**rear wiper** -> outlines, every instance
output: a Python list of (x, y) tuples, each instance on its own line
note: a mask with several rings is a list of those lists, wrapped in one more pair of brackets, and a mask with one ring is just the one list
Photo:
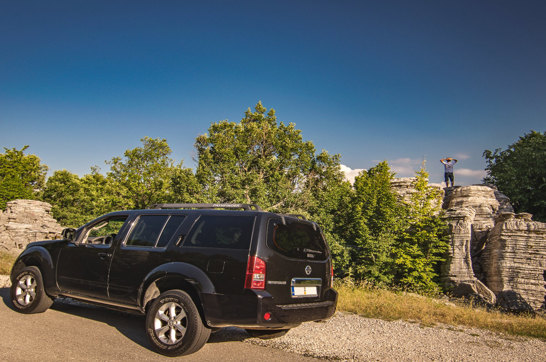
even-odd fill
[(303, 248), (303, 252), (311, 253), (322, 254), (322, 251), (314, 250), (305, 248), (304, 250)]

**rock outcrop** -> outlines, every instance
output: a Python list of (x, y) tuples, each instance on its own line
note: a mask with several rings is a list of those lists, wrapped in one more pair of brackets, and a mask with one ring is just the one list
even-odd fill
[(44, 202), (32, 200), (15, 200), (7, 203), (6, 211), (0, 213), (0, 250), (7, 251), (13, 253), (19, 253), (25, 248), (27, 244), (33, 241), (53, 239), (59, 238), (62, 230), (63, 229), (51, 215), (51, 205)]
[(512, 311), (529, 311), (545, 308), (545, 285), (544, 274), (546, 270), (546, 223), (531, 221), (531, 214), (525, 213), (514, 215), (514, 213), (502, 213), (497, 218), (497, 222), (489, 234), (485, 247), (480, 259), (483, 268), (484, 276), (488, 286), (499, 298), (499, 304), (502, 308)]
[(450, 227), (451, 246), (447, 262), (444, 266), (443, 280), (446, 286), (451, 289), (453, 294), (459, 296), (471, 296), (490, 304), (496, 303), (504, 309), (512, 311), (532, 311), (545, 307), (546, 286), (544, 278), (546, 267), (546, 224), (532, 221), (530, 214), (521, 214), (515, 215), (507, 197), (493, 188), (484, 185), (447, 188), (443, 206), (446, 210), (446, 219)]
[[(524, 213), (516, 215), (508, 197), (499, 192), (495, 187), (486, 185), (471, 185), (444, 189), (443, 207), (450, 232), (450, 247), (446, 262), (443, 266), (442, 279), (445, 287), (456, 297), (470, 297), (477, 301), (490, 305), (495, 305), (512, 312), (532, 312), (546, 308), (546, 223), (532, 221), (532, 215)], [(403, 202), (410, 202), (414, 189), (415, 178), (397, 178), (390, 183)]]

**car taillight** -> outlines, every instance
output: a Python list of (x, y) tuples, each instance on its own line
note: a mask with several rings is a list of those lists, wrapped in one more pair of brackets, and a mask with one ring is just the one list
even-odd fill
[(265, 261), (255, 256), (249, 256), (248, 260), (247, 267), (245, 282), (245, 288), (250, 289), (265, 289), (266, 265)]
[(330, 276), (331, 276), (330, 281), (330, 285), (332, 288), (333, 284), (334, 274), (333, 268), (333, 264), (330, 264), (330, 274), (331, 272)]

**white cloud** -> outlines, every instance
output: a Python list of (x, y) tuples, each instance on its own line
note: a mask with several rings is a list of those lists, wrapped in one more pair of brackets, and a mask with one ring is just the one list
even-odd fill
[(463, 153), (458, 153), (456, 154), (455, 154), (454, 158), (458, 160), (465, 160), (470, 158), (471, 157), (467, 154)]
[(360, 172), (364, 170), (365, 169), (352, 169), (349, 167), (345, 165), (341, 164), (340, 167), (341, 171), (345, 174), (345, 179), (351, 183), (352, 185), (354, 182), (355, 178)]
[(388, 161), (390, 167), (392, 171), (396, 173), (395, 177), (411, 177), (415, 175), (415, 171), (420, 169), (422, 163), (422, 159), (401, 158), (397, 159)]
[(484, 170), (475, 170), (463, 168), (461, 168), (455, 170), (455, 175), (468, 176), (473, 177), (484, 178), (486, 175), (486, 171)]

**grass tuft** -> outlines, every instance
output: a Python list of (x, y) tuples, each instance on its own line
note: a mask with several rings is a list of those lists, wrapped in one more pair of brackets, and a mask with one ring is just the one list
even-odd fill
[(441, 324), (478, 328), (513, 335), (539, 338), (546, 340), (546, 318), (540, 316), (518, 315), (505, 314), (498, 311), (491, 311), (462, 304), (458, 305), (447, 301), (410, 293), (392, 291), (365, 285), (355, 285), (349, 282), (336, 282), (336, 288), (339, 293), (338, 310), (357, 314), (365, 317), (381, 319), (390, 321), (395, 320), (402, 320), (410, 322), (417, 321), (423, 325), (430, 326)]
[(2, 274), (6, 275), (10, 274), (12, 266), (16, 259), (16, 256), (7, 252), (1, 251), (0, 252), (0, 274)]

